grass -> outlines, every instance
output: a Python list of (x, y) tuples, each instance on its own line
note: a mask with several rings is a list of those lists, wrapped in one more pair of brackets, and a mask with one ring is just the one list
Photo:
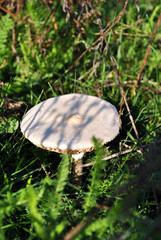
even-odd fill
[[(161, 29), (156, 27), (160, 17), (161, 2), (152, 0), (147, 4), (140, 2), (136, 3), (129, 1), (121, 18), (117, 21), (119, 15), (124, 7), (125, 1), (89, 1), (84, 5), (72, 4), (63, 12), (63, 2), (51, 0), (48, 4), (37, 0), (36, 5), (29, 1), (22, 1), (22, 8), (19, 9), (16, 2), (12, 9), (4, 2), (0, 8), (0, 33), (0, 137), (0, 239), (4, 240), (33, 239), (125, 239), (129, 240), (142, 239), (160, 239), (161, 209), (161, 194), (160, 190), (161, 178), (161, 139), (161, 128), (160, 47)], [(121, 120), (122, 128), (118, 137), (103, 147), (95, 140), (95, 151), (84, 155), (83, 184), (80, 189), (73, 185), (70, 170), (72, 159), (68, 156), (46, 151), (35, 146), (23, 137), (19, 127), (23, 114), (33, 106), (46, 99), (73, 92), (98, 96), (114, 104), (118, 110), (122, 110)], [(124, 91), (136, 128), (132, 124), (127, 108), (118, 84), (118, 76)], [(94, 45), (101, 33), (112, 27), (108, 33)], [(138, 75), (144, 63), (145, 65), (138, 81)], [(151, 46), (147, 58), (145, 58), (148, 46)], [(111, 61), (111, 56), (116, 66), (117, 73)], [(141, 146), (136, 135), (136, 129), (139, 135)], [(109, 45), (111, 55), (109, 55), (108, 47)], [(135, 88), (136, 80), (139, 84)]]

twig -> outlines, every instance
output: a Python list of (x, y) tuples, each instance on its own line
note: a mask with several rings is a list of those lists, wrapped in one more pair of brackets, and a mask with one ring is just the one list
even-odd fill
[(138, 74), (135, 84), (133, 87), (132, 92), (132, 96), (131, 94), (132, 98), (135, 94), (136, 88), (140, 83), (141, 77), (144, 70), (145, 66), (147, 62), (148, 56), (150, 52), (152, 43), (154, 38), (155, 38), (158, 28), (159, 29), (161, 22), (161, 13), (158, 19), (157, 23), (152, 36), (150, 39), (150, 43), (148, 47), (144, 58), (143, 63)]
[(116, 65), (115, 65), (113, 57), (112, 57), (109, 45), (106, 39), (105, 40), (105, 41), (108, 47), (108, 50), (111, 62), (113, 67), (116, 80), (121, 94), (124, 99), (125, 103), (129, 116), (129, 118), (133, 127), (137, 140), (138, 144), (144, 158), (145, 161), (146, 159), (142, 146), (140, 139), (139, 134), (136, 127), (134, 120), (129, 107), (125, 93), (120, 80), (117, 70)]
[(48, 174), (48, 173), (44, 165), (41, 163), (41, 167), (45, 173), (46, 177)]
[(69, 240), (71, 239), (79, 233), (90, 221), (100, 210), (99, 208), (95, 208), (91, 214), (83, 221), (78, 224), (75, 228), (66, 234), (63, 240)]
[(101, 41), (102, 37), (105, 37), (114, 26), (119, 22), (123, 15), (126, 9), (127, 3), (128, 5), (128, 0), (126, 0), (124, 6), (123, 10), (122, 10), (118, 16), (116, 21), (103, 33), (101, 35), (94, 43), (93, 42), (91, 46), (90, 46), (79, 56), (68, 70), (63, 76), (63, 78), (65, 74), (66, 75), (71, 71), (76, 64), (86, 53), (100, 41)]
[(2, 115), (1, 117), (0, 115), (0, 119), (2, 119), (2, 120), (6, 125), (7, 123), (7, 122)]
[(78, 78), (78, 81), (81, 81), (86, 75), (90, 74), (90, 77), (89, 75), (88, 80), (93, 73), (94, 73), (96, 68), (99, 67), (100, 63), (101, 62), (97, 62), (96, 65), (92, 66), (91, 68)]
[[(149, 35), (147, 34), (134, 34), (123, 32), (122, 35), (132, 37), (141, 37), (145, 38), (145, 37), (149, 38)], [(118, 31), (114, 31), (115, 34), (120, 35), (120, 32)]]
[(4, 67), (4, 66), (7, 62), (7, 57), (4, 57), (4, 61), (3, 62), (0, 66), (0, 69)]
[(137, 0), (135, 0), (135, 4), (138, 12), (140, 11), (140, 9), (137, 3)]
[(15, 14), (14, 14), (6, 9), (4, 8), (0, 5), (0, 9), (11, 16), (13, 18), (19, 19), (17, 18), (19, 17)]
[[(119, 153), (115, 153), (109, 156), (103, 158), (102, 160), (104, 161), (112, 159), (121, 156), (119, 155), (124, 155), (131, 152), (139, 150), (136, 148), (133, 149), (130, 149), (123, 151)], [(82, 167), (87, 167), (95, 165), (94, 164), (94, 162), (90, 162), (90, 163), (83, 164)]]
[[(118, 152), (120, 153), (115, 153), (103, 158), (102, 160), (105, 161), (110, 160), (117, 157), (130, 153), (136, 151), (141, 153), (141, 151), (136, 147), (137, 148), (129, 149), (124, 151)], [(93, 166), (95, 162), (92, 162), (84, 164), (83, 163), (82, 167), (86, 167)], [(142, 146), (142, 148), (146, 148), (150, 146), (150, 145), (154, 143), (148, 143), (150, 144), (146, 144)], [(161, 143), (161, 141), (157, 141), (156, 143)]]
[(23, 0), (17, 0), (16, 8), (17, 6), (16, 13), (18, 17), (21, 11), (22, 13), (25, 3), (25, 1)]
[[(144, 86), (140, 86), (142, 87), (140, 88), (150, 91), (154, 92), (153, 91), (157, 94), (160, 95), (161, 94), (161, 90), (149, 87)], [(129, 87), (133, 87), (133, 85), (126, 83), (128, 84), (124, 83), (125, 86)], [(136, 86), (137, 89), (139, 86)]]
[[(149, 91), (154, 92), (157, 94), (155, 95), (160, 95), (161, 93), (161, 86), (159, 86), (159, 89), (154, 88), (146, 86), (140, 86), (141, 88)], [(130, 81), (130, 79), (127, 83), (125, 80), (122, 84), (123, 85), (126, 87), (128, 87), (132, 88), (134, 86), (133, 83), (135, 81)], [(103, 84), (100, 86), (105, 87), (111, 87), (115, 86), (116, 83), (112, 82), (107, 83), (109, 84), (104, 83), (107, 81), (105, 80)], [(149, 80), (149, 84), (157, 85), (157, 83), (150, 81)], [(101, 82), (102, 82), (102, 80), (98, 80)]]
[(120, 104), (119, 117), (119, 121), (120, 129), (122, 129), (121, 118), (121, 117), (123, 114), (122, 106), (124, 101), (124, 94), (123, 94)]

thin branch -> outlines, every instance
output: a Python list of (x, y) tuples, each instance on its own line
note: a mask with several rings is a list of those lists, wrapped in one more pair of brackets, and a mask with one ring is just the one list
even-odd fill
[(91, 214), (83, 221), (79, 223), (75, 228), (74, 226), (74, 229), (67, 233), (64, 238), (63, 240), (69, 240), (71, 239), (79, 233), (91, 220), (100, 210), (99, 208), (95, 208)]
[[(141, 37), (145, 38), (145, 37), (149, 38), (150, 37), (149, 34), (134, 34), (123, 32), (122, 35), (132, 37)], [(118, 31), (114, 31), (115, 34), (120, 35), (120, 32)]]
[(143, 62), (143, 63), (138, 74), (135, 84), (133, 87), (132, 92), (132, 98), (135, 94), (136, 88), (136, 86), (137, 88), (140, 83), (142, 74), (144, 70), (145, 66), (147, 62), (148, 56), (150, 52), (152, 43), (153, 43), (153, 39), (155, 38), (158, 28), (159, 29), (161, 22), (161, 13), (156, 24), (156, 26), (153, 33), (152, 37), (150, 39), (150, 44), (147, 49)]
[[(119, 156), (127, 154), (134, 151), (138, 151), (138, 148), (133, 148), (135, 149), (130, 149), (123, 151), (119, 153), (115, 153), (110, 155), (110, 156), (105, 157), (102, 159), (103, 161), (110, 160), (114, 158), (119, 157)], [(92, 162), (84, 164), (83, 163), (82, 167), (86, 167), (93, 166), (95, 162)]]
[(89, 47), (79, 56), (68, 70), (63, 76), (63, 78), (65, 74), (66, 76), (74, 67), (79, 60), (82, 59), (83, 56), (93, 47), (100, 41), (101, 41), (101, 39), (107, 35), (110, 31), (120, 20), (124, 14), (126, 9), (127, 3), (128, 5), (128, 0), (126, 0), (124, 6), (123, 10), (120, 12), (117, 18), (117, 19), (105, 32)]
[(13, 18), (19, 19), (17, 18), (19, 17), (15, 14), (14, 14), (6, 9), (4, 8), (0, 5), (0, 9), (11, 16)]
[[(142, 152), (136, 147), (136, 148), (126, 150), (116, 153), (115, 153), (103, 158), (102, 160), (105, 161), (110, 160), (117, 157), (130, 153), (136, 151), (140, 153)], [(83, 163), (82, 167), (86, 167), (93, 166), (95, 162), (92, 162), (84, 164)], [(141, 147), (146, 148), (150, 146), (152, 144), (150, 143), (148, 144), (146, 144)], [(157, 141), (156, 143), (161, 143), (161, 141)]]
[(0, 69), (4, 67), (5, 64), (6, 66), (7, 62), (7, 57), (4, 57), (4, 61), (3, 62), (0, 66)]
[(137, 139), (138, 144), (144, 158), (145, 161), (146, 159), (142, 146), (140, 139), (139, 134), (136, 127), (133, 117), (131, 113), (130, 108), (127, 101), (126, 95), (122, 86), (117, 70), (114, 60), (113, 56), (111, 54), (110, 48), (108, 43), (106, 39), (105, 40), (105, 41), (108, 47), (108, 50), (110, 58), (113, 68), (114, 72), (118, 87), (119, 87), (120, 91), (121, 94), (124, 99), (125, 103), (129, 116), (129, 118), (131, 122), (133, 128)]

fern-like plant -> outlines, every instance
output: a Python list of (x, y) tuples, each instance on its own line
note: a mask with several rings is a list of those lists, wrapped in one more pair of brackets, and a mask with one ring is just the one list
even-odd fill
[(92, 169), (91, 168), (90, 175), (88, 188), (89, 192), (85, 195), (85, 203), (84, 208), (85, 212), (86, 212), (95, 205), (100, 194), (100, 186), (102, 183), (101, 177), (102, 177), (104, 173), (103, 171), (104, 167), (105, 169), (106, 163), (105, 161), (102, 161), (102, 159), (104, 152), (102, 147), (101, 146), (101, 142), (98, 140), (94, 138), (93, 137), (93, 141), (95, 146), (95, 162)]

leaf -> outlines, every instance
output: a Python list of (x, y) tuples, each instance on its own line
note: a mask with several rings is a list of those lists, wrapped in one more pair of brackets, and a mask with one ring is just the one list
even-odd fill
[(101, 177), (102, 177), (104, 173), (103, 172), (104, 166), (105, 168), (106, 162), (104, 161), (102, 161), (103, 153), (104, 153), (103, 148), (101, 145), (101, 142), (94, 138), (93, 139), (93, 140), (95, 148), (95, 163), (93, 167), (93, 169), (91, 169), (90, 175), (91, 177), (89, 181), (90, 181), (90, 185), (88, 187), (89, 191), (87, 195), (85, 196), (85, 200), (86, 204), (84, 206), (85, 212), (88, 211), (89, 208), (93, 207), (96, 203), (98, 196), (99, 198), (100, 191), (100, 187), (102, 183)]
[(0, 134), (12, 133), (16, 131), (18, 129), (19, 125), (19, 121), (16, 119), (12, 117), (8, 119), (7, 122), (8, 123), (5, 123), (1, 121), (0, 124)]

